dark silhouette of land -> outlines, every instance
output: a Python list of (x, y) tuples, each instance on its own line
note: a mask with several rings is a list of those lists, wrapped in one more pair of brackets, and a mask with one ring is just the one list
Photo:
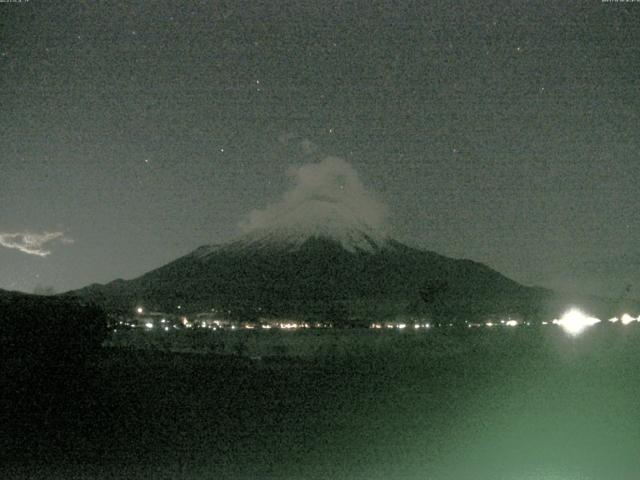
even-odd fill
[(79, 299), (31, 295), (0, 291), (0, 359), (2, 366), (0, 377), (2, 396), (0, 401), (3, 429), (2, 442), (5, 459), (14, 456), (29, 458), (37, 449), (37, 445), (51, 445), (55, 438), (65, 437), (75, 418), (95, 415), (91, 406), (94, 402), (92, 387), (95, 377), (91, 363), (95, 357), (101, 353), (101, 345), (107, 334), (106, 314), (98, 307), (84, 303)]
[(72, 293), (102, 305), (108, 310), (131, 312), (141, 303), (149, 310), (175, 312), (179, 304), (182, 313), (209, 312), (213, 308), (238, 320), (255, 320), (260, 317), (292, 317), (300, 320), (330, 322), (337, 326), (366, 326), (373, 322), (391, 320), (404, 316), (429, 321), (455, 322), (496, 320), (511, 317), (532, 321), (551, 320), (560, 316), (569, 306), (579, 305), (593, 315), (604, 318), (619, 314), (619, 305), (607, 299), (584, 295), (568, 295), (542, 288), (523, 286), (479, 262), (449, 258), (429, 251), (413, 248), (392, 240), (369, 251), (348, 251), (333, 239), (312, 237), (296, 249), (289, 249), (286, 244), (229, 244), (217, 247), (204, 247), (133, 280), (118, 280), (105, 285), (93, 285)]

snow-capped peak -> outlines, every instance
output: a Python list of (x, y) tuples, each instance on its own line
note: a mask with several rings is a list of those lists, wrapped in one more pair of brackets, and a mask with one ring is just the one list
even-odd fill
[(388, 238), (385, 232), (372, 227), (363, 221), (357, 218), (343, 205), (326, 198), (317, 198), (297, 206), (282, 217), (278, 218), (267, 227), (259, 228), (248, 232), (231, 245), (242, 248), (252, 245), (277, 246), (291, 250), (297, 249), (310, 239), (319, 238), (336, 242), (348, 251), (353, 252), (359, 251), (370, 252), (385, 248)]
[[(297, 250), (311, 239), (328, 240), (340, 245), (349, 252), (375, 252), (393, 246), (386, 232), (387, 207), (366, 190), (356, 171), (344, 160), (334, 157), (326, 157), (321, 162), (304, 165), (289, 172), (296, 182), (280, 199), (260, 209), (253, 209), (238, 226), (245, 233), (235, 241), (223, 247), (224, 252), (247, 248), (258, 249)], [(200, 256), (207, 256), (219, 250), (203, 249)]]

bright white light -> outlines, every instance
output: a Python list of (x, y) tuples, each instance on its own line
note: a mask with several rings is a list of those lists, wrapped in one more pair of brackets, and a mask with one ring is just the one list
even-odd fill
[(141, 307), (137, 307), (136, 311), (137, 311), (138, 314), (142, 314), (144, 311), (145, 310)]
[(151, 329), (154, 327), (153, 323), (149, 322), (145, 324), (146, 328)]
[(398, 329), (402, 329), (406, 328), (406, 324), (402, 323), (398, 324), (397, 327)]
[(165, 326), (164, 329), (165, 331), (169, 331), (169, 327)]
[(484, 324), (488, 327), (493, 327), (494, 324), (491, 322), (487, 322)]
[(505, 323), (506, 325), (507, 326), (514, 327), (518, 325), (518, 322), (515, 320), (509, 320)]
[(628, 314), (626, 313), (624, 314), (623, 314), (621, 318), (621, 322), (623, 325), (627, 325), (632, 322), (633, 322), (637, 320)]
[(575, 336), (581, 333), (588, 327), (600, 322), (600, 320), (596, 318), (588, 316), (579, 310), (577, 309), (572, 309), (564, 314), (562, 318), (558, 320), (554, 320), (554, 323), (561, 326), (569, 335)]
[(542, 325), (548, 325), (548, 322), (546, 321), (542, 321)]
[(612, 323), (616, 323), (620, 320), (616, 317), (613, 317), (608, 320), (608, 321)]

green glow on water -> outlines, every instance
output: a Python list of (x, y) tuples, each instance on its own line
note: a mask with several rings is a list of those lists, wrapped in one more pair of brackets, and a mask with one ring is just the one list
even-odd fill
[[(640, 409), (636, 408), (640, 392), (640, 327), (606, 322), (572, 337), (556, 327), (434, 330), (428, 334), (387, 332), (308, 332), (299, 336), (303, 342), (311, 335), (323, 335), (343, 353), (352, 349), (353, 355), (327, 355), (324, 360), (292, 358), (272, 363), (202, 355), (178, 355), (116, 350), (97, 370), (101, 374), (96, 400), (109, 407), (105, 419), (90, 419), (112, 434), (95, 447), (94, 460), (107, 451), (109, 455), (99, 470), (113, 473), (112, 478), (144, 478), (304, 480), (327, 479), (366, 480), (637, 480), (640, 469)], [(14, 478), (80, 478), (71, 466), (63, 475), (19, 476)]]

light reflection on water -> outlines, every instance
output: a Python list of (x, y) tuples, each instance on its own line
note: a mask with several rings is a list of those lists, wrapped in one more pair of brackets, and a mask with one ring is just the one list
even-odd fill
[(616, 480), (640, 478), (640, 416), (635, 402), (640, 395), (640, 385), (636, 371), (640, 363), (638, 334), (630, 331), (599, 329), (590, 330), (579, 337), (566, 337), (561, 330), (548, 330), (536, 341), (530, 342), (523, 337), (506, 342), (496, 342), (499, 356), (486, 358), (493, 372), (487, 375), (482, 364), (473, 364), (472, 356), (458, 359), (461, 365), (469, 361), (466, 381), (451, 381), (451, 387), (460, 391), (459, 395), (443, 394), (451, 404), (439, 414), (450, 414), (450, 421), (441, 423), (439, 418), (430, 418), (428, 410), (413, 409), (417, 414), (412, 421), (424, 427), (425, 437), (412, 439), (415, 447), (412, 453), (382, 474), (372, 474), (372, 479), (392, 478), (448, 480)]
[[(308, 332), (298, 338), (321, 334), (355, 350), (375, 346), (375, 354), (360, 354), (324, 369), (298, 360), (269, 369), (253, 365), (216, 381), (215, 374), (200, 374), (198, 384), (186, 382), (181, 390), (165, 395), (165, 387), (177, 384), (176, 376), (168, 375), (166, 381), (152, 368), (148, 388), (164, 401), (181, 398), (175, 409), (149, 410), (152, 417), (146, 432), (125, 428), (136, 433), (109, 446), (134, 443), (135, 473), (114, 462), (112, 478), (146, 478), (298, 480), (332, 479), (351, 480), (638, 480), (640, 469), (640, 411), (636, 405), (640, 394), (640, 329), (606, 322), (572, 337), (555, 327), (466, 329), (459, 331), (433, 329), (427, 336), (393, 332)], [(157, 397), (143, 396), (145, 407)], [(184, 368), (186, 380), (195, 371)], [(121, 398), (129, 398), (130, 383)], [(81, 478), (70, 474), (58, 478)]]

